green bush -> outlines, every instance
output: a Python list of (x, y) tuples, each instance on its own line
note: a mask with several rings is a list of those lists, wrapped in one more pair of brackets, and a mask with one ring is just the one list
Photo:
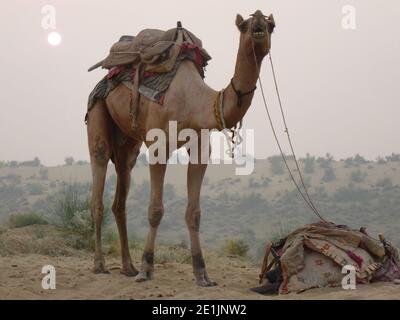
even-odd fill
[(249, 251), (249, 247), (245, 241), (241, 239), (227, 239), (221, 248), (222, 253), (229, 256), (234, 256), (245, 257)]
[[(89, 186), (86, 184), (71, 184), (66, 186), (65, 186), (57, 196), (55, 202), (55, 214), (58, 218), (57, 224), (61, 227), (73, 247), (79, 249), (93, 249), (94, 245), (94, 226), (90, 208), (89, 191)], [(107, 204), (104, 209), (103, 224), (104, 225), (108, 224), (111, 210)]]
[(359, 165), (367, 164), (368, 162), (364, 157), (358, 154), (357, 153), (354, 157), (354, 162)]
[(386, 190), (392, 188), (393, 186), (393, 182), (391, 178), (389, 177), (387, 177), (380, 180), (376, 183), (376, 186), (382, 188)]
[(339, 202), (359, 202), (363, 201), (370, 200), (377, 197), (376, 193), (369, 190), (363, 189), (358, 189), (353, 186), (354, 185), (348, 185), (350, 186), (338, 188), (334, 193), (333, 196), (333, 200)]
[(190, 250), (183, 248), (179, 246), (158, 246), (155, 256), (155, 263), (160, 264), (171, 263), (190, 264), (192, 260), (191, 254)]
[(63, 187), (61, 191), (56, 196), (54, 212), (56, 217), (59, 219), (58, 224), (64, 227), (68, 227), (74, 217), (76, 212), (88, 211), (90, 210), (89, 189), (87, 185), (75, 184), (71, 184)]
[(273, 157), (269, 157), (268, 160), (270, 164), (270, 169), (272, 174), (275, 175), (282, 175), (284, 172), (284, 163), (281, 156), (271, 156)]
[(400, 154), (397, 154), (393, 153), (389, 156), (387, 156), (385, 157), (387, 161), (392, 162), (400, 162)]
[(367, 176), (367, 173), (363, 172), (360, 170), (356, 170), (352, 172), (350, 176), (350, 180), (353, 182), (358, 183), (364, 182)]
[(35, 213), (26, 213), (28, 214), (11, 215), (9, 219), (9, 226), (12, 228), (19, 228), (27, 226), (36, 225), (45, 225), (49, 223), (44, 219), (44, 218), (39, 215)]
[(335, 180), (336, 179), (336, 175), (333, 168), (331, 166), (324, 168), (324, 174), (322, 178), (322, 181), (325, 182), (330, 182)]
[(328, 153), (327, 153), (325, 158), (321, 157), (317, 158), (316, 161), (322, 169), (327, 169), (331, 168), (331, 165), (334, 159), (333, 156)]
[(27, 188), (30, 195), (43, 195), (44, 191), (44, 186), (39, 183), (31, 183), (27, 185)]
[(313, 155), (311, 158), (310, 154), (307, 153), (306, 157), (307, 158), (303, 159), (304, 165), (304, 172), (307, 174), (311, 174), (315, 172), (315, 158)]

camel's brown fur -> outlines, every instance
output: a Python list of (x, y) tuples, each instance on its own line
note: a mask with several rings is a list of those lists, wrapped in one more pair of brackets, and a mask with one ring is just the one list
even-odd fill
[[(129, 276), (136, 276), (136, 281), (143, 281), (152, 278), (154, 249), (157, 230), (164, 213), (163, 200), (163, 188), (166, 164), (150, 164), (151, 191), (148, 215), (150, 227), (139, 274), (132, 263), (128, 246), (126, 219), (126, 200), (130, 184), (130, 176), (143, 141), (149, 147), (153, 142), (144, 140), (149, 129), (159, 128), (165, 131), (168, 138), (169, 121), (178, 121), (178, 132), (183, 129), (191, 128), (198, 132), (202, 129), (214, 129), (218, 127), (212, 108), (217, 92), (206, 85), (192, 62), (184, 61), (180, 67), (166, 94), (163, 107), (143, 96), (140, 99), (139, 112), (137, 120), (138, 128), (132, 129), (130, 113), (130, 90), (121, 85), (111, 92), (105, 101), (98, 100), (89, 114), (88, 121), (88, 137), (93, 179), (92, 210), (96, 233), (94, 273), (107, 273), (101, 247), (101, 227), (103, 215), (103, 192), (108, 161), (112, 155), (117, 175), (117, 188), (112, 209), (116, 219), (120, 237), (122, 260), (122, 273)], [(258, 67), (270, 48), (271, 34), (275, 25), (271, 16), (267, 19), (258, 10), (252, 17), (246, 20), (237, 14), (236, 24), (241, 33), (235, 71), (233, 79), (235, 87), (243, 92), (249, 91), (255, 87), (259, 72)], [(200, 245), (199, 235), (200, 215), (200, 191), (207, 165), (190, 163), (188, 167), (187, 178), (188, 202), (185, 216), (190, 235), (194, 274), (198, 285), (205, 286), (216, 285), (208, 278)], [(232, 127), (243, 118), (251, 103), (253, 94), (244, 97), (241, 108), (237, 106), (238, 98), (231, 85), (228, 85), (225, 91), (224, 116), (227, 127)], [(265, 32), (265, 37), (256, 40), (253, 33), (257, 27)], [(123, 146), (115, 137), (126, 136)]]

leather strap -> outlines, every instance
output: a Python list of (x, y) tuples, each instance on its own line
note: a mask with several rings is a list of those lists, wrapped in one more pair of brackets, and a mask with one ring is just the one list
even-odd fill
[(233, 82), (233, 77), (231, 80), (231, 85), (238, 98), (238, 107), (241, 107), (243, 102), (243, 97), (244, 97), (253, 93), (257, 88), (256, 86), (251, 90), (247, 92), (242, 92), (241, 90), (237, 90)]

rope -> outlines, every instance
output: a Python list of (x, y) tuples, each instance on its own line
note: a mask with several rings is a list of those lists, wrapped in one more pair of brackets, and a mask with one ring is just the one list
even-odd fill
[(292, 153), (299, 175), (302, 185), (305, 191), (305, 195), (296, 181), (296, 180), (287, 162), (287, 160), (280, 143), (275, 129), (269, 109), (266, 100), (261, 80), (260, 71), (261, 71), (257, 62), (254, 46), (254, 43), (252, 47), (256, 66), (258, 73), (258, 79), (261, 91), (263, 101), (267, 114), (274, 137), (280, 152), (282, 158), (292, 180), (298, 191), (306, 203), (314, 213), (322, 221), (327, 222), (321, 215), (315, 206), (310, 197), (298, 164), (297, 158), (294, 151), (286, 121), (281, 100), (279, 93), (276, 77), (273, 66), (271, 55), (269, 52), (275, 85), (281, 112), (285, 128), (285, 131), (287, 135)]
[[(239, 123), (239, 125), (235, 125), (233, 128), (229, 129), (227, 128), (226, 123), (224, 117), (223, 109), (224, 103), (224, 88), (220, 91), (219, 91), (213, 105), (213, 109), (218, 128), (224, 135), (228, 145), (228, 149), (226, 153), (230, 158), (234, 159), (234, 152), (237, 147), (244, 141), (240, 134), (240, 130), (242, 129), (242, 119)], [(232, 136), (228, 135), (231, 134)]]

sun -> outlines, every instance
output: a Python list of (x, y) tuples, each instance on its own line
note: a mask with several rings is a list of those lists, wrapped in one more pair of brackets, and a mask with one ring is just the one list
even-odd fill
[(53, 46), (57, 46), (61, 44), (62, 40), (61, 35), (57, 32), (51, 32), (48, 36), (48, 43)]

